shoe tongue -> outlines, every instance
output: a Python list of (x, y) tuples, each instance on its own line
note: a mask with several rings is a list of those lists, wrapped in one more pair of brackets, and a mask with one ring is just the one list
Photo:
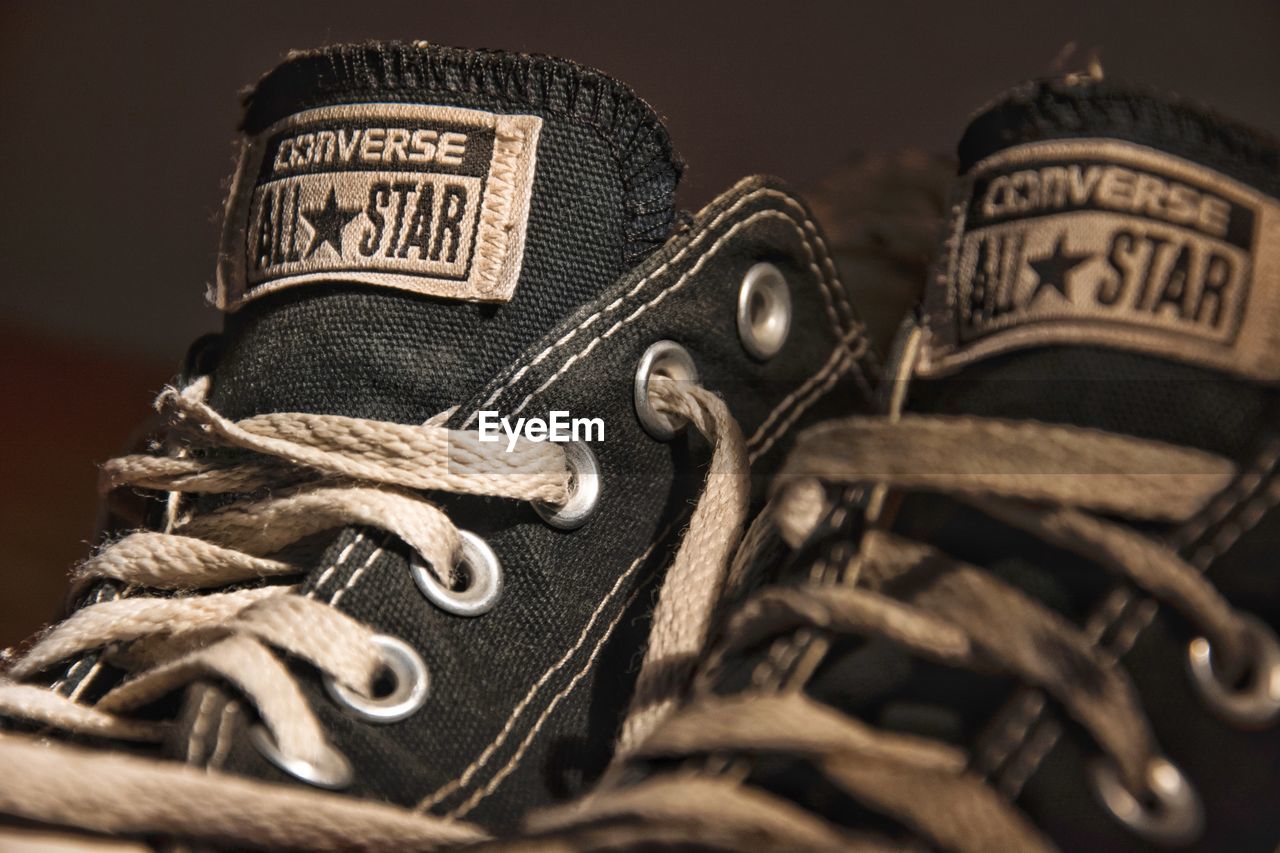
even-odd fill
[(1276, 142), (1191, 105), (1099, 81), (1033, 83), (1009, 93), (973, 120), (960, 144), (961, 176), (938, 269), (926, 292), (924, 311), (927, 330), (911, 396), (914, 410), (1071, 423), (1181, 443), (1233, 455), (1248, 441), (1265, 401), (1264, 385), (1280, 380), (1280, 149)]
[(224, 351), (215, 374), (212, 404), (233, 419), (270, 411), (320, 412), (415, 423), (468, 400), (529, 345), (663, 241), (674, 223), (674, 192), (681, 168), (659, 119), (646, 104), (619, 83), (572, 63), (543, 57), (394, 43), (335, 47), (293, 56), (262, 79), (247, 97), (241, 159), (228, 201), (215, 301), (227, 313)]

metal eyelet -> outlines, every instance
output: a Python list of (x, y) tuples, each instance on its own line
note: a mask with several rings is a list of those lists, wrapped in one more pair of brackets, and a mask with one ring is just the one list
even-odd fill
[(779, 269), (771, 263), (761, 262), (751, 267), (744, 276), (739, 292), (737, 308), (737, 327), (743, 346), (751, 356), (759, 360), (768, 360), (778, 353), (786, 342), (791, 325), (792, 305), (787, 281)]
[(1097, 760), (1091, 766), (1091, 781), (1101, 803), (1113, 816), (1136, 834), (1150, 841), (1163, 844), (1183, 844), (1198, 838), (1203, 826), (1203, 810), (1197, 793), (1180, 770), (1165, 758), (1157, 757), (1148, 764), (1146, 775), (1147, 796), (1139, 798), (1126, 788), (1115, 765), (1107, 760)]
[(555, 528), (566, 530), (576, 529), (584, 525), (596, 508), (600, 495), (600, 468), (596, 456), (585, 442), (570, 442), (563, 445), (567, 461), (571, 470), (571, 477), (568, 499), (561, 506), (539, 501), (533, 502), (533, 508), (546, 523)]
[(315, 763), (287, 755), (281, 752), (273, 736), (263, 724), (254, 724), (248, 731), (250, 741), (263, 756), (280, 769), (300, 780), (317, 787), (332, 790), (340, 790), (349, 786), (354, 776), (347, 758), (330, 745), (322, 761)]
[(465, 569), (469, 577), (466, 588), (458, 590), (450, 588), (415, 554), (410, 563), (411, 574), (423, 594), (438, 607), (456, 615), (472, 617), (488, 612), (496, 605), (502, 594), (503, 584), (502, 566), (496, 555), (483, 539), (470, 531), (458, 530), (463, 551), (457, 568)]
[(1208, 706), (1217, 714), (1232, 724), (1244, 728), (1262, 728), (1274, 724), (1280, 716), (1280, 642), (1272, 629), (1256, 617), (1241, 614), (1240, 618), (1249, 639), (1253, 654), (1246, 671), (1248, 678), (1245, 684), (1239, 686), (1224, 684), (1215, 666), (1211, 642), (1203, 637), (1197, 637), (1188, 644), (1188, 666), (1194, 683)]
[(660, 340), (649, 347), (641, 357), (635, 374), (634, 391), (634, 404), (642, 427), (653, 437), (662, 441), (671, 440), (685, 425), (685, 418), (660, 413), (653, 406), (650, 397), (650, 380), (653, 375), (663, 375), (675, 380), (696, 383), (698, 379), (698, 372), (691, 356), (683, 346), (671, 340)]
[(386, 695), (375, 697), (365, 696), (336, 681), (331, 675), (325, 674), (324, 684), (331, 697), (357, 716), (374, 723), (390, 723), (405, 719), (418, 711), (425, 702), (429, 692), (429, 672), (420, 655), (404, 641), (391, 636), (378, 634), (373, 637), (383, 660), (385, 669), (394, 681), (394, 686)]

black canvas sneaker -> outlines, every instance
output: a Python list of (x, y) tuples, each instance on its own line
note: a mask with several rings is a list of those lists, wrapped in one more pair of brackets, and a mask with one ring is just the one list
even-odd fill
[(224, 333), (197, 346), (181, 379), (157, 401), (169, 424), (152, 451), (111, 461), (102, 474), (120, 509), (132, 494), (152, 499), (142, 528), (118, 532), (79, 570), (71, 614), (10, 661), (0, 692), (0, 812), (37, 825), (234, 847), (393, 848), (475, 839), (510, 826), (526, 809), (575, 794), (603, 772), (630, 707), (624, 742), (639, 742), (687, 683), (744, 524), (763, 500), (767, 477), (803, 423), (870, 408), (872, 378), (865, 340), (808, 209), (771, 179), (745, 179), (694, 217), (677, 216), (672, 199), (681, 168), (658, 117), (630, 91), (599, 73), (551, 58), (390, 43), (295, 54), (249, 93), (214, 300), (226, 313)]
[(977, 115), (960, 144), (961, 175), (940, 259), (918, 315), (907, 324), (886, 373), (884, 417), (841, 419), (806, 431), (777, 479), (772, 502), (740, 559), (764, 585), (727, 619), (687, 701), (583, 802), (539, 816), (521, 846), (561, 849), (837, 849), (1273, 851), (1280, 837), (1280, 582), (1280, 396), (1280, 144), (1193, 105), (1089, 77), (1020, 86)]

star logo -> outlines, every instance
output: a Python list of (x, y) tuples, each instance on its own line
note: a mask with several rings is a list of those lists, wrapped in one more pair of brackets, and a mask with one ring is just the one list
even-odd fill
[(313, 229), (313, 237), (303, 257), (311, 258), (321, 246), (328, 243), (340, 258), (342, 254), (342, 236), (345, 228), (360, 212), (359, 208), (348, 209), (340, 207), (337, 201), (335, 188), (331, 186), (326, 200), (322, 208), (301, 211), (301, 215)]
[(1035, 289), (1025, 304), (1029, 305), (1033, 303), (1044, 289), (1051, 289), (1059, 293), (1063, 300), (1070, 302), (1070, 296), (1067, 289), (1067, 277), (1069, 273), (1092, 258), (1092, 253), (1072, 254), (1065, 248), (1065, 233), (1060, 233), (1050, 254), (1037, 260), (1029, 261), (1028, 264), (1037, 278)]

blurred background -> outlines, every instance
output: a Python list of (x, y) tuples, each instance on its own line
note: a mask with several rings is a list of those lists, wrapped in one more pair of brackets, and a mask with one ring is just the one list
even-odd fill
[[(88, 552), (95, 511), (95, 464), (118, 453), (195, 336), (219, 324), (203, 297), (212, 272), (220, 202), (231, 169), (239, 92), (292, 49), (378, 37), (559, 54), (618, 76), (666, 116), (673, 140), (689, 164), (680, 201), (695, 209), (745, 173), (775, 173), (812, 193), (855, 281), (882, 290), (867, 312), (885, 314), (927, 253), (948, 170), (946, 159), (970, 112), (1011, 84), (1047, 73), (1067, 43), (1099, 52), (1108, 77), (1135, 79), (1193, 97), (1273, 133), (1280, 132), (1280, 3), (1153, 0), (922, 2), (628, 0), (620, 2), (306, 0), (195, 2), (49, 2), (6, 0), (0, 4), (0, 180), (4, 201), (0, 216), (0, 464), (4, 477), (0, 495), (0, 648), (21, 639), (49, 618), (65, 589), (67, 570)], [(913, 261), (890, 270), (858, 265), (858, 207), (878, 186), (876, 178), (896, 169), (917, 175), (911, 195), (897, 202), (907, 227), (901, 251)]]

